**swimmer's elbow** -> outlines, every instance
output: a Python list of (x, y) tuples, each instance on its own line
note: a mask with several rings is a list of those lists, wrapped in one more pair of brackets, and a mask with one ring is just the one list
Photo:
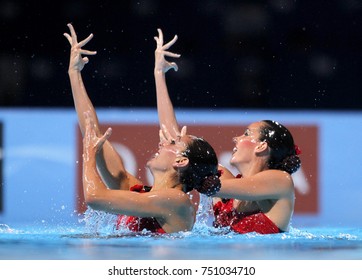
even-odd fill
[(92, 196), (85, 192), (84, 195), (84, 199), (85, 203), (89, 204), (90, 202), (91, 204), (93, 199)]
[(85, 204), (86, 202), (87, 206), (94, 210), (104, 210), (104, 205), (103, 207), (104, 202), (96, 197), (87, 197), (85, 200)]
[(93, 209), (95, 208), (93, 207), (97, 204), (97, 200), (95, 196), (93, 195), (85, 194), (84, 196), (84, 200), (87, 205), (88, 206), (92, 208)]
[(95, 210), (97, 210), (103, 202), (102, 197), (98, 192), (92, 192), (86, 191), (84, 194), (84, 200), (87, 205), (88, 206)]
[(92, 201), (92, 202), (87, 201), (86, 203), (88, 207), (89, 207), (94, 210), (101, 210), (101, 208), (100, 208), (98, 203)]

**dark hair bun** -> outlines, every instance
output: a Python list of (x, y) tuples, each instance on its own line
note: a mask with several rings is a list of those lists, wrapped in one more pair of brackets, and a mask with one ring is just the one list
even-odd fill
[(194, 188), (197, 190), (197, 191), (208, 196), (211, 196), (215, 194), (220, 190), (221, 186), (221, 182), (219, 178), (219, 174), (213, 174), (206, 177), (205, 178), (202, 182), (202, 184)]
[(279, 169), (288, 172), (289, 174), (293, 174), (295, 172), (299, 169), (301, 165), (301, 161), (298, 155), (293, 155), (286, 157), (280, 164), (280, 166), (276, 169)]

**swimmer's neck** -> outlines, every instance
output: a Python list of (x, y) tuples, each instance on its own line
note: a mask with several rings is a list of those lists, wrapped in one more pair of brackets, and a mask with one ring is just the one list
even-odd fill
[(154, 181), (152, 190), (156, 191), (157, 190), (176, 189), (182, 190), (182, 185), (178, 180), (176, 176), (167, 174), (162, 174), (164, 175), (154, 176)]

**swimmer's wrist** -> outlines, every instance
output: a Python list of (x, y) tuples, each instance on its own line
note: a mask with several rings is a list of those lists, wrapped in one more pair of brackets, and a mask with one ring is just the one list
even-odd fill
[(74, 68), (68, 68), (68, 74), (70, 74), (77, 73), (75, 74), (80, 73), (80, 70), (75, 68)]
[(154, 74), (157, 75), (163, 75), (164, 73), (163, 69), (161, 68), (155, 68), (154, 70)]

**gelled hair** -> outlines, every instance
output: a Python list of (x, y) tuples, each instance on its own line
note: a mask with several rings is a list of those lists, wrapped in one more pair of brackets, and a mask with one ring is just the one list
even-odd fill
[(220, 190), (221, 186), (218, 169), (218, 160), (215, 152), (211, 145), (208, 142), (201, 138), (194, 137), (188, 146), (183, 154), (185, 156), (189, 159), (189, 163), (187, 168), (179, 172), (179, 176), (180, 180), (183, 185), (184, 192), (188, 192), (194, 189), (201, 193), (205, 194), (209, 196), (213, 195)]
[(263, 120), (259, 139), (266, 142), (270, 149), (270, 157), (268, 161), (268, 165), (270, 169), (276, 169), (288, 172), (290, 174), (294, 173), (300, 168), (301, 164), (301, 160), (297, 154), (293, 137), (289, 130), (285, 127), (279, 123), (274, 121), (268, 120)]

